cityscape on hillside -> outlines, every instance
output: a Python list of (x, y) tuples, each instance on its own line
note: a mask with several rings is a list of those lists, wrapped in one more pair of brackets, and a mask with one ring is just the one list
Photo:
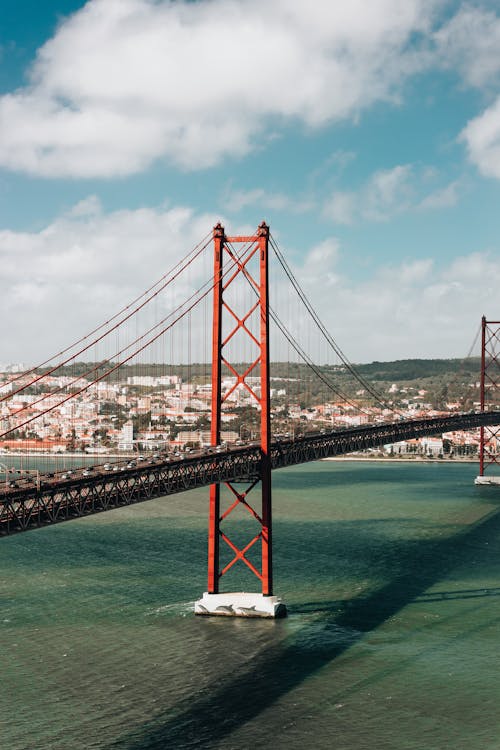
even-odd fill
[[(0, 411), (0, 452), (4, 454), (29, 453), (60, 454), (128, 455), (133, 452), (194, 450), (208, 447), (211, 441), (210, 430), (211, 385), (209, 365), (196, 365), (165, 368), (157, 365), (122, 368), (113, 380), (93, 383), (82, 375), (90, 366), (82, 364), (78, 368), (43, 377), (43, 386), (24, 387), (33, 376), (32, 372), (25, 376), (23, 364), (3, 365), (0, 377), (1, 406)], [(415, 361), (361, 365), (358, 369), (375, 377), (377, 391), (382, 399), (378, 403), (341, 367), (323, 367), (323, 371), (340, 383), (343, 398), (333, 396), (323, 382), (313, 381), (300, 366), (292, 363), (275, 363), (271, 380), (271, 419), (273, 439), (298, 439), (302, 435), (389, 421), (446, 415), (480, 408), (478, 361), (472, 359), (461, 363), (457, 360)], [(260, 416), (257, 403), (243, 384), (237, 384), (234, 375), (227, 374), (222, 380), (223, 408), (221, 441), (229, 446), (258, 441)], [(480, 437), (478, 429), (464, 430), (387, 445), (370, 451), (370, 455), (453, 458), (477, 456)], [(250, 378), (246, 380), (258, 394), (259, 377)], [(434, 375), (424, 378), (420, 376), (420, 362)], [(498, 452), (498, 438), (491, 434), (491, 451)]]

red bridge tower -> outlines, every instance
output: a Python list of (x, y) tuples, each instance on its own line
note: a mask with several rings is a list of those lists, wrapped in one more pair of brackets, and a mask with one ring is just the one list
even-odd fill
[[(480, 405), (481, 411), (487, 411), (489, 406), (493, 409), (498, 409), (498, 396), (500, 392), (500, 321), (488, 321), (483, 315), (482, 320), (481, 353)], [(481, 426), (480, 431), (479, 474), (475, 481), (476, 484), (500, 485), (500, 426), (492, 427)]]
[[(269, 227), (262, 221), (255, 235), (226, 237), (224, 229), (219, 223), (213, 229), (214, 255), (213, 299), (212, 401), (211, 443), (214, 448), (221, 445), (222, 406), (239, 389), (246, 389), (249, 400), (257, 404), (260, 415), (260, 475), (242, 491), (234, 483), (225, 482), (232, 500), (221, 513), (221, 485), (217, 484), (210, 486), (208, 548), (208, 590), (195, 605), (195, 614), (270, 617), (280, 617), (286, 615), (286, 608), (279, 598), (273, 595), (272, 558), (272, 505), (271, 500), (269, 338), (269, 285), (268, 262)], [(235, 563), (243, 563), (260, 582), (261, 593), (220, 592), (220, 581), (233, 567)], [(235, 544), (223, 527), (223, 521), (238, 508), (244, 508), (256, 523), (256, 532), (245, 545)], [(236, 338), (243, 339), (252, 353), (249, 362), (242, 366), (236, 358)], [(232, 376), (232, 385), (222, 393), (222, 368)], [(220, 545), (230, 552), (230, 558), (222, 567), (220, 563)], [(260, 486), (261, 499), (260, 508), (250, 503)], [(241, 284), (236, 282), (246, 282), (250, 294), (244, 294)], [(259, 562), (250, 558), (260, 546)]]

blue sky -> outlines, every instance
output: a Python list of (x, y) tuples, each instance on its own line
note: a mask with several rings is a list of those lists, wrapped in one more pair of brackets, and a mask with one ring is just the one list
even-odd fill
[(461, 357), (467, 353), (483, 313), (497, 320), (500, 273), (500, 9), (497, 2), (451, 2), (440, 0), (352, 0), (348, 3), (293, 0), (200, 0), (196, 2), (149, 0), (55, 0), (51, 3), (3, 1), (0, 31), (0, 245), (4, 352), (0, 360), (33, 362), (75, 338), (149, 285), (221, 218), (230, 234), (252, 228), (265, 218), (319, 312), (342, 347), (355, 362), (410, 357)]

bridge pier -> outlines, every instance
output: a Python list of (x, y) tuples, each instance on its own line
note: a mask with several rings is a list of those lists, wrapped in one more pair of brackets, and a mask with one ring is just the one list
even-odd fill
[(212, 594), (205, 592), (202, 598), (195, 602), (195, 614), (209, 616), (231, 616), (255, 618), (281, 618), (286, 616), (287, 612), (286, 607), (280, 598), (276, 596), (265, 596), (260, 593), (237, 592)]
[(496, 476), (490, 475), (491, 476), (478, 475), (474, 480), (475, 485), (494, 486), (500, 486), (500, 476)]

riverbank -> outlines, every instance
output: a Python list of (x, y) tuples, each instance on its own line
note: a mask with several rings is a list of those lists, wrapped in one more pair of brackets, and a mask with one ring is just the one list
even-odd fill
[(412, 457), (407, 455), (405, 456), (374, 456), (363, 454), (349, 454), (347, 455), (327, 457), (320, 460), (327, 461), (359, 461), (403, 463), (424, 463), (428, 464), (439, 463), (453, 463), (457, 464), (468, 463), (478, 463), (478, 457), (437, 458), (432, 457), (416, 456)]
[(51, 458), (55, 460), (69, 458), (73, 459), (76, 458), (100, 459), (104, 462), (111, 458), (120, 459), (128, 459), (133, 457), (137, 457), (137, 453), (128, 452), (124, 452), (117, 454), (108, 453), (104, 454), (100, 453), (96, 454), (90, 453), (72, 453), (74, 452), (55, 453), (38, 451), (34, 452), (18, 452), (10, 451), (8, 452), (0, 452), (0, 461), (1, 461), (10, 457), (33, 458), (37, 457), (46, 458)]

